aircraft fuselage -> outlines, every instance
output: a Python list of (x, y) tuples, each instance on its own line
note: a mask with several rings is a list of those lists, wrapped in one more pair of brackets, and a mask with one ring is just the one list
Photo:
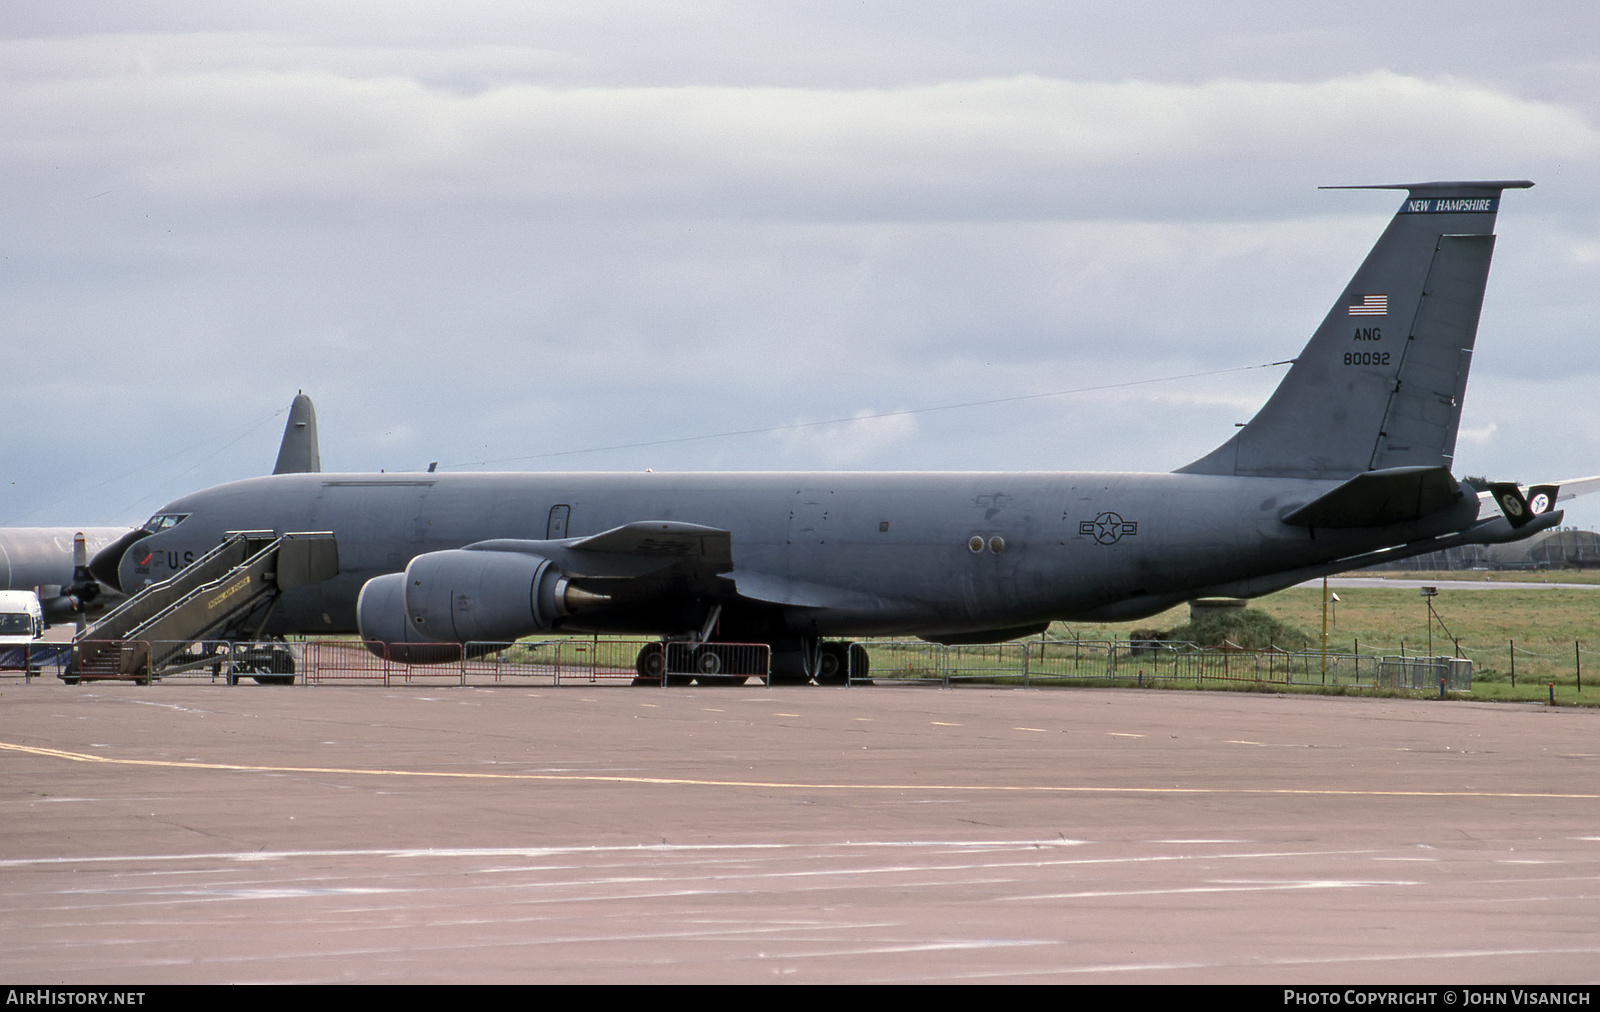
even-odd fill
[(549, 540), (587, 536), (641, 520), (684, 522), (729, 531), (733, 568), (698, 602), (657, 602), (650, 608), (601, 609), (567, 617), (561, 628), (578, 631), (678, 634), (694, 626), (713, 601), (778, 615), (787, 627), (827, 635), (950, 635), (1019, 628), (1055, 620), (1140, 618), (1205, 592), (1249, 594), (1251, 580), (1463, 527), (1477, 511), (1475, 501), (1421, 522), (1348, 532), (1285, 525), (1280, 517), (1334, 487), (1333, 481), (1155, 473), (836, 472), (832, 473), (583, 473), (289, 474), (238, 481), (184, 497), (164, 508), (164, 514), (188, 514), (182, 522), (136, 543), (121, 561), (122, 586), (130, 591), (168, 576), (236, 530), (333, 531), (339, 543), (340, 577), (284, 596), (268, 632), (341, 633), (356, 631), (356, 598), (367, 579), (404, 570), (413, 557), (493, 539)]

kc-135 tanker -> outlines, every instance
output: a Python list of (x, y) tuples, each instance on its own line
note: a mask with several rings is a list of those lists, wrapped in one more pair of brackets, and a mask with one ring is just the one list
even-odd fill
[[(1256, 597), (1326, 574), (1455, 546), (1517, 540), (1561, 523), (1554, 487), (1497, 486), (1481, 516), (1479, 495), (1457, 483), (1451, 468), (1502, 192), (1533, 184), (1505, 180), (1434, 182), (1368, 188), (1406, 190), (1398, 211), (1262, 409), (1214, 450), (1171, 473), (987, 472), (785, 473), (285, 473), (233, 482), (181, 497), (90, 561), (96, 578), (128, 593), (170, 575), (233, 531), (334, 532), (340, 575), (284, 594), (263, 629), (268, 634), (359, 633), (377, 652), (426, 661), (430, 644), (502, 643), (545, 632), (641, 634), (698, 643), (708, 676), (724, 662), (717, 643), (770, 643), (776, 665), (827, 681), (846, 663), (846, 637), (915, 636), (942, 643), (994, 642), (1036, 633), (1055, 620), (1115, 621), (1142, 618), (1200, 596)], [(641, 651), (640, 673), (660, 672), (661, 647)]]

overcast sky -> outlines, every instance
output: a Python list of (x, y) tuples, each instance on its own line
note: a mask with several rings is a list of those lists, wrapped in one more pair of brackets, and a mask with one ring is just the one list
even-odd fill
[[(1591, 3), (673, 3), (9, 3), (0, 15), (0, 277), (5, 395), (0, 526), (136, 523), (185, 491), (270, 471), (290, 399), (303, 388), (317, 403), (325, 469), (839, 469), (1171, 470), (1209, 451), (1259, 408), (1283, 370), (1257, 367), (1298, 353), (1400, 201), (1400, 193), (1317, 191), (1318, 185), (1462, 178), (1532, 178), (1536, 188), (1506, 194), (1455, 470), (1529, 482), (1600, 473), (1600, 8)], [(1582, 500), (1569, 519), (1600, 526), (1600, 502)]]

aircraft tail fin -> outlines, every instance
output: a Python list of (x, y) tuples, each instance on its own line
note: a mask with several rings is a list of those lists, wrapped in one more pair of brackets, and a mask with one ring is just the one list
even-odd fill
[(1365, 471), (1405, 467), (1450, 467), (1494, 241), (1493, 230), (1502, 189), (1533, 186), (1526, 180), (1440, 182), (1335, 188), (1408, 190), (1406, 199), (1275, 392), (1255, 417), (1222, 446), (1178, 471), (1185, 473), (1344, 479)]
[(302, 392), (298, 392), (292, 403), (273, 474), (300, 473), (316, 473), (321, 471), (320, 454), (314, 406), (310, 398)]

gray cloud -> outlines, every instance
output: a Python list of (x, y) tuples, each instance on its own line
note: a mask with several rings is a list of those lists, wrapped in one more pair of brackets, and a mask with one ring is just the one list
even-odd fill
[[(270, 466), (282, 409), (299, 387), (317, 398), (328, 466), (398, 468), (511, 459), (530, 468), (1172, 468), (1208, 450), (1270, 392), (1272, 370), (876, 420), (866, 414), (1260, 365), (1296, 353), (1382, 226), (1399, 195), (1315, 192), (1315, 184), (1481, 176), (1535, 178), (1539, 188), (1507, 198), (1459, 459), (1461, 470), (1533, 479), (1600, 471), (1600, 432), (1593, 421), (1600, 230), (1595, 197), (1597, 65), (1578, 42), (1598, 26), (1587, 5), (1514, 20), (1494, 3), (1389, 10), (1360, 4), (1338, 18), (1246, 3), (1202, 18), (1177, 7), (1152, 17), (1089, 5), (1069, 24), (1055, 5), (937, 5), (865, 16), (855, 7), (689, 7), (673, 14), (625, 5), (503, 14), (477, 5), (336, 16), (293, 4), (227, 11), (177, 3), (160, 21), (108, 14), (68, 30), (43, 7), (21, 6), (0, 46), (0, 198), (7, 217), (0, 340), (23, 436), (1, 451), (0, 523), (133, 521), (179, 492)], [(556, 457), (543, 454), (834, 418), (851, 423)]]

